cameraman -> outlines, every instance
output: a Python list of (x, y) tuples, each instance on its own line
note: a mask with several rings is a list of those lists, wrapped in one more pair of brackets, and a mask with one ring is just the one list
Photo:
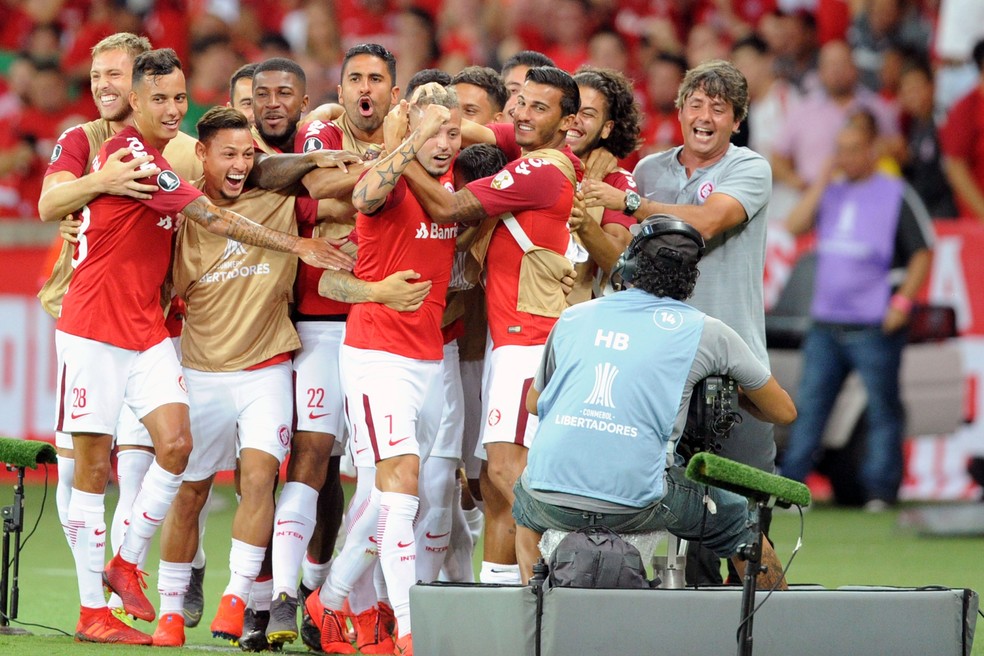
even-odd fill
[[(685, 540), (699, 540), (717, 555), (734, 557), (740, 545), (753, 542), (746, 499), (721, 489), (709, 488), (708, 512), (703, 512), (704, 487), (687, 479), (677, 462), (666, 463), (684, 429), (693, 386), (709, 375), (724, 374), (732, 377), (743, 387), (742, 407), (762, 420), (786, 424), (794, 420), (797, 412), (790, 398), (732, 328), (683, 303), (693, 291), (705, 242), (693, 227), (670, 215), (653, 215), (632, 230), (637, 233), (613, 270), (631, 289), (566, 309), (552, 330), (537, 374), (527, 397), (527, 409), (540, 416), (538, 432), (530, 449), (527, 467), (516, 486), (513, 514), (517, 522), (517, 552), (524, 580), (531, 576), (541, 534), (550, 528), (570, 531), (596, 523), (620, 532), (643, 532), (664, 529)], [(768, 542), (764, 540), (762, 562), (769, 568), (759, 579), (759, 585), (771, 587), (781, 575), (781, 566)]]

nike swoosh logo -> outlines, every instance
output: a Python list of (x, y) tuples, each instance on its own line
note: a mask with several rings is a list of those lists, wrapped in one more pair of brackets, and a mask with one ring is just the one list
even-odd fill
[(93, 533), (97, 536), (103, 535), (106, 533), (106, 529), (105, 528), (101, 530), (97, 529)]
[(354, 452), (357, 454), (359, 454), (369, 449), (366, 447), (364, 448), (358, 449)]
[(371, 536), (368, 538), (370, 542), (374, 544), (378, 544), (376, 538), (372, 536)]
[(432, 534), (429, 531), (425, 533), (425, 537), (429, 539), (437, 539), (442, 538), (448, 536), (450, 532), (448, 532), (441, 534), (436, 535)]
[(410, 546), (414, 544), (414, 540), (407, 543), (403, 543), (398, 541), (397, 543), (397, 547), (400, 548), (405, 548)]
[(294, 520), (277, 520), (277, 525), (292, 524), (301, 524), (302, 522)]
[(313, 412), (309, 412), (309, 419), (314, 420), (322, 418), (331, 415), (331, 413), (316, 414), (312, 411)]
[(390, 446), (395, 446), (411, 438), (408, 435), (407, 437), (401, 438), (397, 440), (389, 439), (388, 442)]
[(128, 519), (124, 519), (124, 526), (128, 526), (130, 525), (130, 521)]
[(78, 413), (72, 412), (70, 416), (74, 420), (92, 414), (91, 412)]
[(163, 518), (157, 518), (151, 517), (146, 511), (142, 513), (144, 518), (145, 519), (151, 522), (159, 522), (163, 521)]

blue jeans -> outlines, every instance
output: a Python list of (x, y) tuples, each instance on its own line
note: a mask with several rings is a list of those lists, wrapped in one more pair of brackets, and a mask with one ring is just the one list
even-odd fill
[[(755, 537), (752, 527), (754, 517), (745, 498), (720, 488), (708, 487), (686, 478), (684, 469), (680, 467), (668, 467), (665, 476), (665, 493), (662, 499), (651, 505), (631, 513), (601, 513), (559, 506), (542, 502), (532, 497), (519, 480), (514, 487), (515, 500), (512, 511), (517, 524), (541, 534), (550, 529), (573, 531), (592, 525), (603, 525), (619, 533), (650, 532), (663, 529), (682, 539), (693, 541), (702, 540), (703, 546), (722, 558), (734, 555), (742, 544), (751, 544)], [(704, 498), (705, 490), (716, 506), (716, 513), (704, 512)]]
[(861, 482), (869, 499), (896, 500), (903, 473), (902, 443), (904, 422), (904, 413), (899, 390), (899, 373), (902, 350), (906, 342), (905, 331), (886, 336), (879, 327), (850, 329), (827, 325), (816, 325), (809, 331), (803, 345), (803, 369), (797, 401), (798, 417), (792, 426), (781, 468), (782, 475), (801, 482), (813, 468), (820, 449), (822, 435), (833, 405), (847, 375), (853, 370), (857, 371), (868, 393), (868, 431), (863, 464), (861, 470)]

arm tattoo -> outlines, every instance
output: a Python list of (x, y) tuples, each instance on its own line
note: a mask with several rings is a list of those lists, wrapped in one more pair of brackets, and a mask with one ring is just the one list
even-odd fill
[(301, 239), (297, 236), (267, 228), (235, 212), (215, 206), (204, 197), (198, 197), (181, 211), (184, 215), (214, 234), (220, 234), (236, 241), (276, 251), (293, 253)]
[(457, 221), (462, 222), (473, 222), (478, 221), (487, 217), (488, 213), (474, 193), (465, 187), (454, 194), (454, 216)]
[(368, 283), (354, 276), (351, 272), (340, 270), (336, 271), (326, 270), (322, 275), (319, 284), (319, 291), (320, 295), (339, 301), (350, 303), (361, 303), (370, 301), (370, 287)]
[(263, 189), (274, 190), (281, 189), (298, 182), (308, 173), (316, 168), (315, 164), (302, 154), (283, 154), (271, 155), (265, 154), (262, 158), (257, 153), (256, 161), (248, 179), (250, 183)]
[(415, 142), (419, 135), (419, 130), (413, 130), (394, 152), (388, 155), (373, 166), (372, 175), (367, 175), (356, 185), (353, 195), (353, 200), (359, 200), (364, 207), (365, 212), (370, 214), (376, 211), (383, 203), (408, 165), (416, 159), (418, 148)]

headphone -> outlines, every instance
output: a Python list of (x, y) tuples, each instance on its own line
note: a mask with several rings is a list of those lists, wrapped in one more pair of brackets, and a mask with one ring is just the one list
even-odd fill
[[(666, 214), (655, 214), (649, 216), (640, 224), (640, 228), (614, 266), (611, 275), (613, 288), (620, 291), (628, 284), (633, 282), (637, 274), (638, 264), (638, 256), (642, 251), (649, 240), (667, 234), (678, 234), (688, 238), (694, 242), (698, 250), (698, 258), (704, 254), (705, 244), (702, 236), (693, 226), (672, 215)], [(670, 259), (680, 260), (679, 254), (671, 248), (661, 248), (659, 254)]]

